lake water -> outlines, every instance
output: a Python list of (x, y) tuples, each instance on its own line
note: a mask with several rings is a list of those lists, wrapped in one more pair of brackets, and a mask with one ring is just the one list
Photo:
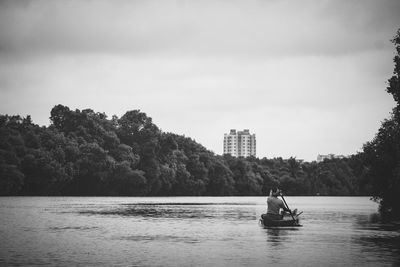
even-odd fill
[(286, 201), (292, 209), (297, 208), (304, 213), (300, 216), (303, 227), (293, 228), (273, 228), (267, 229), (259, 225), (259, 216), (266, 211), (266, 197), (166, 197), (130, 198), (108, 197), (2, 197), (0, 201), (0, 265), (13, 266), (27, 265), (56, 266), (349, 266), (353, 265), (366, 266), (391, 266), (400, 265), (400, 232), (394, 225), (385, 225), (376, 221), (377, 204), (364, 197), (285, 197)]

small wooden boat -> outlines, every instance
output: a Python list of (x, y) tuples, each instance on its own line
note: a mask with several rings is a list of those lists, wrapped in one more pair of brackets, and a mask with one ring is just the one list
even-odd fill
[[(285, 208), (282, 208), (285, 210), (283, 214), (282, 219), (278, 219), (274, 218), (276, 216), (268, 216), (268, 214), (262, 214), (260, 220), (261, 223), (266, 227), (296, 227), (301, 226), (299, 222), (299, 218), (298, 217), (304, 212), (301, 212), (297, 214), (297, 209), (290, 211), (289, 207), (284, 198), (282, 192), (278, 188), (275, 193), (275, 198), (277, 194), (279, 194), (284, 204)], [(272, 189), (270, 192), (270, 196), (273, 195)]]
[(263, 226), (268, 227), (296, 227), (300, 226), (298, 215), (296, 216), (294, 216), (294, 221), (293, 218), (290, 216), (283, 216), (285, 217), (281, 220), (276, 220), (272, 219), (268, 216), (266, 214), (262, 214), (261, 217), (260, 221)]

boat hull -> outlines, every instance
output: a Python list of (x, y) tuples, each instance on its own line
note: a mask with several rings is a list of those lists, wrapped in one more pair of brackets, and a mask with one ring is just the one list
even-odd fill
[(302, 226), (299, 224), (299, 220), (296, 216), (294, 221), (293, 218), (289, 217), (290, 218), (285, 217), (284, 219), (280, 220), (274, 220), (263, 214), (260, 220), (262, 224), (266, 227), (287, 227)]

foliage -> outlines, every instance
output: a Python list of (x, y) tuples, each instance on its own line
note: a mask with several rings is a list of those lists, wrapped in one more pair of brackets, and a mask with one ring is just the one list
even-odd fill
[(400, 28), (393, 40), (397, 53), (394, 58), (394, 68), (393, 75), (388, 81), (387, 92), (392, 95), (396, 105), (393, 109), (390, 118), (384, 120), (374, 139), (364, 145), (364, 149), (365, 162), (369, 169), (368, 174), (372, 182), (373, 193), (375, 200), (380, 203), (380, 210), (384, 217), (391, 219), (400, 219)]
[(205, 195), (218, 196), (241, 195), (266, 195), (272, 187), (280, 187), (289, 195), (356, 195), (368, 193), (366, 180), (359, 161), (349, 159), (337, 160), (327, 160), (321, 163), (300, 161), (294, 158), (285, 159), (234, 158), (228, 155), (218, 156), (188, 137), (162, 132), (147, 115), (139, 110), (128, 111), (120, 118), (114, 116), (110, 119), (103, 113), (99, 113), (90, 109), (74, 110), (62, 105), (57, 105), (50, 111), (52, 124), (48, 127), (40, 127), (34, 124), (29, 116), (25, 117), (0, 115), (0, 195), (105, 195), (138, 196), (149, 195), (156, 196), (185, 195), (198, 196)]

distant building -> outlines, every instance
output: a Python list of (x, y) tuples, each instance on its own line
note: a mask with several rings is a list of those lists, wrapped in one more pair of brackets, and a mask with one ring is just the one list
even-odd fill
[(332, 159), (336, 158), (341, 159), (346, 157), (342, 155), (329, 154), (325, 155), (320, 155), (320, 153), (317, 157), (317, 162), (320, 162), (324, 160), (325, 159)]
[(243, 157), (256, 156), (256, 138), (255, 134), (250, 134), (248, 129), (241, 131), (236, 131), (235, 129), (231, 129), (229, 134), (224, 134), (224, 145), (223, 154), (229, 154), (236, 157)]

